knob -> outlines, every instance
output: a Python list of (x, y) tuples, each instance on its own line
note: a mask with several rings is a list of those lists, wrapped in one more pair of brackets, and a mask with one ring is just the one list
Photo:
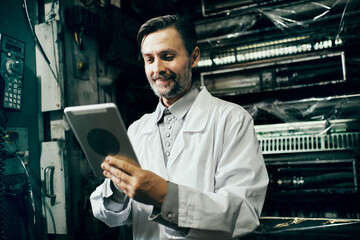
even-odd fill
[(19, 134), (17, 132), (9, 131), (5, 134), (4, 138), (7, 143), (9, 143), (17, 141), (19, 137)]
[(6, 69), (9, 74), (20, 74), (22, 70), (22, 63), (18, 60), (9, 59), (6, 63)]

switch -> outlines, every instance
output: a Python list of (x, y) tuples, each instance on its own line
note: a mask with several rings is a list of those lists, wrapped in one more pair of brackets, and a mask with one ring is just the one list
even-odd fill
[(8, 131), (8, 133), (7, 131), (4, 137), (5, 141), (8, 143), (16, 142), (19, 138), (19, 134), (16, 132), (12, 131)]

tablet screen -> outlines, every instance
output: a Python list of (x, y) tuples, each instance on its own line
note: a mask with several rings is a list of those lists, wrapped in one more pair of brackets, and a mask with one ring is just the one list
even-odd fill
[(64, 112), (69, 123), (95, 175), (100, 178), (104, 178), (102, 173), (103, 171), (100, 166), (104, 159), (108, 155), (121, 155), (133, 159), (138, 163), (135, 153), (128, 137), (126, 129), (116, 105), (113, 103), (107, 103), (103, 104), (99, 104), (69, 107), (65, 108)]

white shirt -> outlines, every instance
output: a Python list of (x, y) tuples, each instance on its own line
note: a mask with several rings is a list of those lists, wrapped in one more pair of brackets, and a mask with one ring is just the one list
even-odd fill
[[(128, 133), (142, 168), (149, 170), (178, 185), (179, 195), (179, 205), (178, 228), (190, 228), (184, 239), (229, 239), (245, 235), (254, 230), (259, 225), (259, 218), (265, 197), (268, 181), (268, 177), (263, 159), (254, 130), (252, 118), (241, 106), (212, 97), (205, 88), (199, 94), (189, 112), (182, 128), (175, 141), (166, 166), (164, 160), (159, 131), (157, 126), (158, 108), (154, 113), (145, 115), (130, 126)], [(134, 239), (174, 239), (170, 228), (149, 219), (154, 207), (130, 200), (129, 204), (117, 203), (117, 209), (105, 209), (104, 202), (112, 193), (108, 179), (91, 194), (91, 200), (94, 216), (111, 226), (117, 226), (132, 222)]]

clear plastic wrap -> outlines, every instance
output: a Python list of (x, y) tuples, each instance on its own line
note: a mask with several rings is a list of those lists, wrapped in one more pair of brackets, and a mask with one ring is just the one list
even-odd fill
[[(237, 40), (243, 40), (246, 36), (259, 33), (269, 34), (273, 35), (276, 32), (284, 33), (291, 36), (304, 32), (309, 33), (318, 33), (325, 30), (327, 34), (331, 34), (333, 38), (338, 39), (344, 34), (357, 34), (355, 33), (344, 33), (351, 30), (346, 28), (348, 25), (356, 25), (360, 22), (358, 17), (360, 5), (360, 1), (341, 0), (303, 1), (261, 1), (263, 2), (253, 1), (243, 6), (226, 9), (215, 13), (206, 14), (207, 0), (202, 0), (202, 6), (204, 19), (196, 23), (200, 44), (209, 44), (212, 46), (223, 46), (228, 44)], [(327, 31), (331, 28), (331, 32)]]
[(349, 47), (356, 45), (360, 37), (358, 26), (360, 22), (360, 1), (340, 0), (306, 1), (307, 0), (289, 1), (252, 1), (240, 7), (236, 7), (209, 14), (205, 12), (207, 1), (203, 0), (202, 5), (204, 18), (196, 22), (196, 30), (198, 34), (198, 43), (202, 53), (202, 57), (198, 65), (200, 67), (217, 67), (230, 64), (236, 64), (294, 55), (334, 49), (342, 49), (345, 43)]
[[(346, 118), (347, 119), (360, 119), (360, 113), (358, 110), (360, 103), (360, 95), (348, 95), (344, 96), (332, 96), (321, 98), (315, 98), (303, 99), (295, 101), (289, 101), (287, 102), (274, 99), (269, 99), (265, 101), (246, 106), (244, 106), (249, 113), (251, 114), (255, 121), (268, 117), (270, 119), (276, 119), (280, 122), (289, 122), (310, 121), (333, 120)], [(269, 119), (263, 119), (264, 122)]]
[[(286, 85), (289, 89), (299, 87), (309, 88), (315, 86), (354, 82), (358, 81), (360, 61), (359, 53), (360, 32), (358, 27), (360, 23), (360, 1), (342, 0), (323, 0), (313, 1), (305, 0), (287, 1), (283, 0), (271, 1), (224, 1), (202, 0), (202, 9), (203, 19), (196, 23), (202, 57), (199, 66), (201, 70), (202, 84), (219, 96), (242, 94), (250, 92), (275, 91)], [(313, 98), (284, 102), (277, 99), (268, 99), (246, 107), (257, 123), (284, 123), (306, 121), (334, 120), (347, 118), (358, 119), (360, 114), (357, 108), (360, 102), (359, 90), (353, 88), (351, 96), (334, 96), (318, 98)], [(343, 68), (338, 72), (344, 76), (334, 76), (335, 67), (326, 65), (325, 54), (344, 53), (344, 57), (336, 63)], [(238, 67), (242, 69), (241, 74), (229, 73), (228, 68), (223, 66)], [(314, 70), (315, 64), (313, 60), (307, 60), (309, 56), (321, 56), (317, 63), (318, 69)], [(224, 69), (227, 75), (216, 74)], [(289, 72), (291, 65), (295, 70)], [(228, 74), (231, 81), (227, 81)], [(283, 59), (285, 63), (280, 64)]]
[[(329, 234), (339, 234), (340, 231), (345, 235), (349, 237), (352, 236), (354, 237), (359, 235), (359, 229), (360, 221), (357, 219), (342, 219), (320, 218), (302, 218), (294, 217), (296, 218), (284, 217), (263, 217), (261, 226), (256, 230), (254, 235), (268, 236), (270, 239), (278, 237), (278, 238), (283, 239), (284, 235), (281, 234), (288, 233), (287, 237), (294, 236), (302, 236), (306, 234), (305, 236), (312, 236), (308, 234), (314, 233), (314, 239), (322, 237), (319, 236), (329, 236)], [(335, 239), (334, 237), (329, 239)]]
[(276, 100), (271, 100), (245, 107), (253, 117), (256, 125), (255, 128), (262, 150), (263, 154), (270, 154), (310, 152), (321, 152), (345, 150), (358, 151), (360, 144), (360, 112), (358, 111), (360, 102), (360, 95), (350, 95), (346, 96), (338, 96), (322, 98), (313, 98), (287, 102), (283, 102)]

